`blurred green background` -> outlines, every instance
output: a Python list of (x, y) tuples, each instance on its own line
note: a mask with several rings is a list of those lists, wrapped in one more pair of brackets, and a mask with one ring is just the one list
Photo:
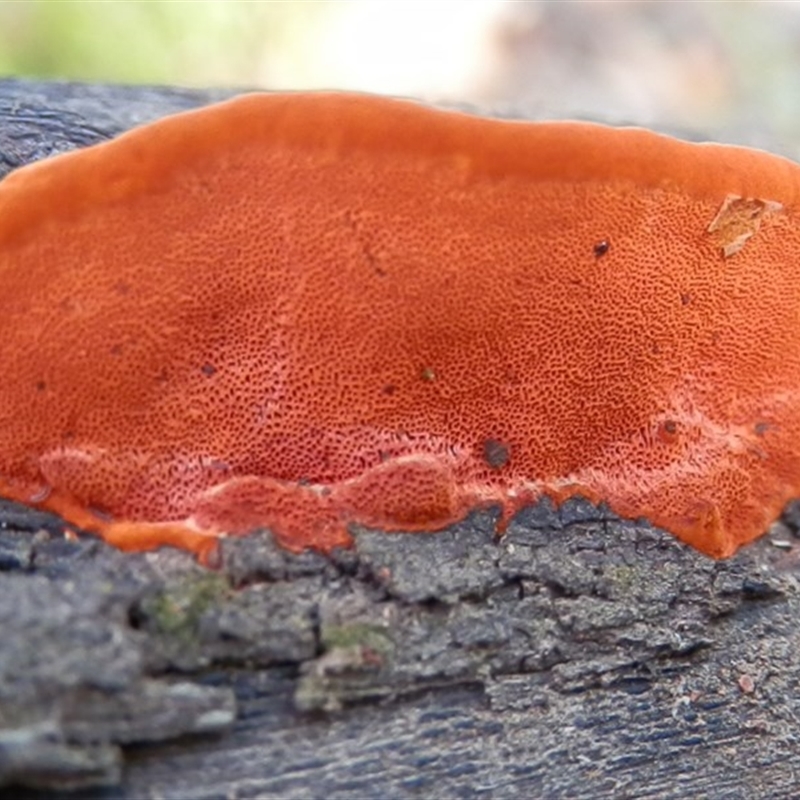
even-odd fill
[(762, 0), (731, 2), (685, 2), (525, 0), (332, 0), (328, 2), (245, 2), (241, 0), (111, 0), (103, 3), (68, 0), (0, 0), (0, 75), (92, 81), (281, 89), (326, 88), (355, 89), (474, 104), (489, 111), (524, 113), (533, 117), (578, 117), (705, 132), (718, 139), (757, 144), (800, 155), (800, 3)]

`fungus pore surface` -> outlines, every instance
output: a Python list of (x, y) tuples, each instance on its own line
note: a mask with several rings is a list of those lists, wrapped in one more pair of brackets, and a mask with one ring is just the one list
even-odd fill
[(0, 495), (61, 513), (66, 520), (129, 550), (176, 544), (210, 560), (217, 537), (268, 527), (285, 547), (328, 549), (350, 543), (349, 523), (406, 531), (438, 530), (478, 507), (500, 505), (504, 522), (524, 504), (546, 495), (558, 502), (578, 492), (626, 517), (645, 517), (707, 554), (724, 557), (763, 532), (800, 488), (800, 391), (799, 166), (778, 157), (737, 147), (689, 144), (641, 130), (576, 123), (535, 123), (491, 120), (368, 95), (323, 94), (253, 95), (161, 120), (94, 147), (22, 168), (0, 182)]

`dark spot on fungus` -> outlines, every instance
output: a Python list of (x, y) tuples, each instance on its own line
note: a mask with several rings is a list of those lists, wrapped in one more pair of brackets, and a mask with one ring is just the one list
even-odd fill
[(682, 306), (688, 306), (692, 301), (692, 296), (688, 293), (681, 293), (680, 298)]
[(201, 368), (202, 373), (206, 376), (209, 377), (213, 376), (217, 371), (216, 367), (209, 363), (205, 363)]
[(769, 422), (757, 422), (754, 427), (754, 431), (757, 436), (762, 437), (766, 434), (770, 427)]
[(43, 392), (47, 389), (45, 380), (39, 380), (35, 382), (35, 387), (38, 392)]
[(605, 255), (606, 255), (610, 248), (610, 244), (607, 240), (603, 239), (598, 242), (594, 245), (593, 251), (596, 258), (600, 258)]
[(385, 395), (390, 396), (394, 395), (397, 387), (393, 384), (385, 384), (382, 389), (382, 393)]
[(378, 260), (369, 250), (365, 249), (365, 253), (368, 259), (369, 264), (371, 265), (374, 271), (377, 276), (382, 278), (387, 276), (387, 272), (380, 264)]
[(672, 420), (665, 420), (658, 426), (658, 437), (661, 442), (667, 444), (672, 444), (678, 439), (678, 425), (676, 421)]
[(487, 465), (493, 469), (500, 469), (508, 464), (510, 457), (509, 447), (499, 440), (489, 438), (485, 440), (483, 444), (483, 458)]
[(435, 371), (430, 367), (426, 367), (421, 370), (420, 375), (423, 381), (428, 382), (434, 382), (437, 377)]
[(112, 346), (109, 351), (112, 356), (118, 356), (122, 355), (123, 350), (123, 346), (119, 343)]

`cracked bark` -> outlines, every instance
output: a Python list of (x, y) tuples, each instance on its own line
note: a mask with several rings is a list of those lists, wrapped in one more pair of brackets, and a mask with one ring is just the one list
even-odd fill
[[(487, 794), (493, 797), (786, 797), (798, 792), (797, 687), (800, 670), (797, 510), (792, 506), (770, 535), (726, 562), (711, 562), (648, 525), (622, 521), (578, 499), (555, 511), (547, 502), (521, 513), (498, 542), (491, 513), (477, 514), (442, 534), (407, 536), (360, 531), (355, 549), (326, 558), (310, 553), (294, 557), (276, 548), (267, 533), (225, 543), (222, 569), (208, 573), (181, 552), (123, 555), (90, 538), (66, 542), (52, 516), (10, 504), (0, 503), (0, 785), (47, 788), (49, 798), (76, 786), (86, 798), (310, 796), (349, 797)], [(0, 173), (47, 155), (102, 140), (134, 124), (225, 97), (224, 92), (0, 81)], [(16, 788), (15, 797), (40, 796), (30, 788)]]

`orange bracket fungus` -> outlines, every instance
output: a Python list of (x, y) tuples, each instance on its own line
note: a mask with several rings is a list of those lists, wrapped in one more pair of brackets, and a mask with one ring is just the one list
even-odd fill
[(504, 522), (524, 504), (547, 495), (557, 503), (578, 492), (626, 517), (645, 517), (707, 554), (722, 557), (758, 536), (800, 490), (800, 289), (795, 260), (800, 250), (800, 166), (744, 147), (689, 144), (646, 131), (567, 122), (537, 123), (485, 119), (384, 98), (336, 93), (253, 95), (161, 120), (102, 144), (20, 169), (0, 183), (0, 495), (48, 509), (128, 550), (174, 543), (207, 558), (218, 536), (268, 527), (285, 547), (326, 549), (350, 543), (349, 522), (406, 532), (436, 530), (462, 518), (473, 508), (500, 505)]

